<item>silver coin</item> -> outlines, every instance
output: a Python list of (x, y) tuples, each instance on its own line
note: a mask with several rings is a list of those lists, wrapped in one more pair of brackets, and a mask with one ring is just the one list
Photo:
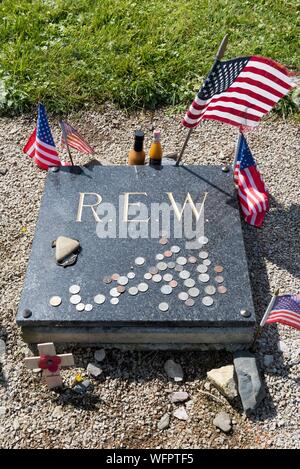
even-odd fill
[(152, 276), (152, 280), (156, 283), (160, 282), (162, 280), (162, 276), (159, 274), (155, 274)]
[(194, 287), (195, 285), (195, 280), (191, 278), (189, 278), (184, 281), (184, 285), (188, 288)]
[(69, 289), (69, 293), (71, 293), (73, 295), (78, 294), (80, 290), (80, 286), (75, 284), (73, 285), (71, 285)]
[(192, 264), (196, 263), (197, 262), (197, 258), (195, 256), (191, 256), (188, 258), (188, 262)]
[(197, 267), (197, 271), (200, 273), (206, 273), (208, 269), (208, 267), (207, 266), (203, 264), (199, 264)]
[(163, 275), (163, 280), (167, 282), (169, 282), (173, 279), (173, 275), (169, 273), (167, 273)]
[(202, 298), (202, 303), (206, 306), (211, 306), (214, 302), (213, 298), (210, 297), (210, 296), (206, 296)]
[(119, 299), (117, 298), (112, 298), (111, 297), (110, 302), (112, 305), (117, 305), (119, 303)]
[(198, 239), (199, 243), (203, 244), (203, 245), (207, 244), (209, 240), (208, 239), (206, 236), (200, 236)]
[(176, 264), (174, 263), (176, 262), (171, 261), (167, 263), (168, 268), (173, 269), (174, 269)]
[(76, 310), (79, 311), (83, 311), (85, 308), (85, 304), (81, 303), (80, 303), (76, 305)]
[(104, 303), (106, 298), (105, 299), (105, 295), (101, 294), (99, 294), (94, 297), (94, 302), (97, 304), (102, 304)]
[(119, 293), (116, 287), (115, 287), (110, 290), (110, 294), (112, 297), (116, 297), (120, 296), (120, 291)]
[(138, 284), (138, 287), (137, 287), (140, 292), (146, 292), (149, 288), (148, 284), (144, 282), (142, 282)]
[(179, 265), (177, 265), (176, 264), (175, 269), (177, 272), (181, 272), (183, 270), (183, 266)]
[(76, 295), (72, 295), (70, 298), (70, 302), (75, 305), (80, 303), (81, 301), (81, 296), (77, 294)]
[(86, 304), (85, 307), (85, 311), (89, 311), (88, 312), (92, 310), (93, 309), (93, 305), (91, 304)]
[(177, 264), (182, 266), (186, 264), (187, 263), (187, 259), (184, 257), (178, 257), (176, 260)]
[(216, 293), (216, 289), (213, 285), (209, 285), (205, 287), (205, 293), (209, 294), (207, 295), (212, 295)]
[(158, 268), (156, 266), (152, 266), (149, 268), (149, 272), (153, 275), (158, 273)]
[(179, 274), (179, 276), (180, 278), (185, 280), (189, 278), (190, 276), (190, 272), (186, 270), (182, 270)]
[(203, 264), (207, 266), (211, 265), (211, 260), (207, 258), (208, 259), (204, 259), (203, 262)]
[(149, 280), (151, 280), (152, 276), (153, 275), (149, 272), (146, 272), (144, 275), (144, 279)]
[(55, 307), (59, 306), (62, 302), (62, 299), (58, 296), (52, 296), (49, 301), (49, 303), (50, 305)]
[(166, 294), (167, 294), (167, 295), (172, 293), (173, 290), (171, 286), (167, 285), (163, 285), (160, 290), (161, 290), (161, 293)]
[(128, 290), (128, 293), (133, 296), (137, 295), (138, 293), (138, 288), (134, 286), (132, 288), (131, 286)]
[(135, 260), (135, 264), (139, 266), (141, 266), (145, 263), (145, 259), (142, 257), (137, 257)]
[(210, 278), (208, 274), (204, 273), (205, 274), (200, 274), (198, 277), (199, 281), (203, 283), (204, 283), (208, 282)]
[(155, 258), (156, 258), (156, 260), (160, 261), (164, 259), (164, 255), (162, 254), (157, 254)]
[(127, 277), (129, 279), (134, 279), (135, 277), (135, 273), (133, 272), (128, 272)]
[(219, 275), (220, 276), (216, 276), (215, 278), (215, 281), (218, 283), (222, 283), (224, 281), (224, 277)]
[(167, 268), (167, 264), (164, 262), (160, 262), (157, 264), (157, 268), (162, 271), (166, 270)]
[(181, 250), (179, 246), (175, 245), (174, 245), (172, 246), (171, 246), (170, 250), (174, 253), (179, 253), (180, 251)]
[(183, 301), (186, 301), (187, 300), (189, 296), (188, 293), (184, 292), (181, 292), (178, 294), (178, 298)]
[(168, 303), (164, 302), (163, 302), (161, 303), (160, 303), (158, 307), (160, 311), (164, 312), (168, 311), (169, 307)]
[(127, 285), (128, 281), (128, 277), (126, 276), (120, 276), (117, 281), (118, 284), (123, 286)]
[(188, 298), (185, 302), (185, 305), (190, 307), (194, 306), (195, 302), (192, 298)]
[(208, 256), (208, 252), (204, 251), (200, 251), (199, 254), (199, 258), (204, 259), (206, 259)]
[(195, 297), (199, 296), (200, 292), (198, 288), (194, 287), (193, 287), (189, 289), (188, 292), (189, 295), (194, 298)]

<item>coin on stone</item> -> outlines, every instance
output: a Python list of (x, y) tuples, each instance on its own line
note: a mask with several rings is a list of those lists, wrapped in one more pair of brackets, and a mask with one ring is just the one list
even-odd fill
[(110, 303), (113, 305), (117, 305), (119, 303), (119, 299), (114, 297), (115, 298), (111, 298), (110, 300)]
[(135, 277), (135, 273), (133, 272), (128, 272), (127, 277), (129, 279), (134, 279)]
[(185, 302), (185, 305), (190, 307), (194, 306), (195, 302), (192, 298), (188, 298)]
[(94, 297), (94, 302), (97, 304), (102, 304), (104, 303), (106, 298), (105, 299), (105, 295), (101, 294), (99, 294)]
[(182, 270), (179, 274), (179, 276), (180, 278), (185, 280), (189, 278), (190, 276), (190, 272), (186, 270)]
[(119, 293), (124, 293), (126, 289), (125, 286), (121, 285), (118, 285), (116, 288)]
[(75, 284), (73, 285), (71, 285), (69, 289), (69, 293), (73, 294), (71, 295), (78, 294), (80, 290), (80, 286)]
[(152, 278), (152, 280), (156, 283), (160, 282), (162, 280), (162, 276), (159, 274), (154, 274)]
[(216, 275), (215, 280), (217, 283), (222, 283), (224, 281), (224, 277), (222, 276), (217, 276)]
[(195, 283), (195, 280), (191, 278), (189, 278), (184, 281), (184, 285), (188, 288), (194, 287)]
[(205, 293), (209, 294), (207, 295), (212, 295), (216, 293), (216, 289), (213, 285), (209, 285), (205, 287)]
[(85, 308), (85, 304), (81, 303), (80, 303), (76, 305), (76, 310), (79, 311), (83, 311)]
[(206, 259), (208, 256), (208, 252), (204, 251), (200, 251), (199, 254), (199, 258), (204, 259)]
[(144, 279), (149, 280), (151, 280), (152, 276), (153, 275), (149, 272), (146, 272), (144, 275)]
[(158, 273), (158, 268), (156, 266), (152, 266), (149, 268), (149, 272), (153, 275)]
[(115, 281), (118, 280), (118, 279), (120, 275), (118, 273), (114, 273), (113, 275), (112, 273), (111, 279)]
[(206, 296), (202, 298), (202, 303), (206, 306), (211, 306), (214, 302), (213, 298), (210, 297), (210, 296)]
[(217, 287), (217, 291), (222, 294), (225, 294), (227, 292), (227, 288), (225, 286), (221, 285)]
[(194, 298), (195, 297), (199, 296), (200, 292), (198, 288), (194, 287), (193, 287), (189, 289), (188, 292), (189, 295)]
[(84, 309), (86, 310), (84, 311), (88, 311), (88, 312), (92, 310), (93, 309), (93, 305), (91, 304), (86, 304)]
[(138, 284), (138, 287), (137, 287), (140, 292), (146, 292), (149, 288), (148, 284), (144, 282), (142, 282)]
[(204, 273), (202, 275), (201, 273), (198, 277), (198, 280), (203, 283), (204, 283), (208, 282), (210, 278), (208, 274)]
[(72, 295), (70, 298), (70, 302), (75, 305), (80, 303), (81, 301), (81, 296), (77, 294), (76, 295)]
[(177, 272), (181, 272), (183, 270), (183, 266), (179, 265), (177, 265), (176, 264), (175, 269)]
[(174, 269), (176, 265), (175, 262), (171, 261), (167, 263), (168, 268), (173, 269)]
[(177, 264), (182, 266), (186, 264), (187, 263), (187, 259), (184, 257), (181, 256), (176, 259)]
[(135, 259), (135, 263), (137, 266), (141, 266), (145, 263), (145, 259), (142, 257), (138, 257)]
[(158, 307), (160, 311), (165, 312), (169, 309), (169, 307), (168, 303), (164, 302), (163, 302), (161, 303), (160, 303)]
[(164, 255), (162, 254), (157, 254), (155, 258), (156, 258), (156, 260), (160, 261), (164, 259)]
[(173, 289), (172, 288), (170, 285), (163, 285), (160, 290), (161, 290), (161, 293), (169, 295), (170, 294), (171, 294)]
[(200, 236), (198, 239), (199, 243), (200, 243), (204, 245), (208, 243), (209, 241), (207, 237), (205, 236)]
[(168, 243), (168, 239), (164, 238), (161, 238), (159, 241), (160, 244), (162, 245), (166, 245)]
[(197, 262), (197, 258), (195, 256), (191, 256), (188, 258), (188, 262), (192, 264), (196, 263)]
[(207, 266), (203, 264), (199, 264), (197, 267), (197, 271), (200, 273), (206, 273), (208, 269), (208, 267)]
[(223, 270), (223, 266), (219, 265), (218, 265), (214, 267), (214, 271), (217, 273), (219, 273), (223, 272), (224, 268)]
[(103, 282), (106, 284), (110, 284), (112, 282), (112, 278), (110, 276), (106, 276), (103, 278)]
[(162, 271), (166, 270), (167, 268), (167, 264), (164, 262), (160, 262), (157, 264), (157, 268)]
[(110, 291), (110, 295), (113, 297), (117, 297), (121, 295), (120, 294), (115, 286), (114, 289), (113, 287)]
[(173, 279), (173, 275), (169, 273), (167, 273), (163, 275), (163, 280), (167, 282), (169, 282)]
[(128, 290), (128, 293), (132, 296), (134, 296), (138, 294), (138, 288), (134, 286), (132, 288), (131, 286)]
[(171, 246), (170, 251), (171, 249), (172, 253), (179, 253), (181, 249), (180, 248), (180, 247), (176, 245), (172, 245), (174, 246)]
[(189, 296), (188, 293), (184, 292), (181, 292), (178, 294), (178, 298), (183, 301), (186, 301), (187, 300)]
[(55, 307), (59, 306), (62, 302), (62, 299), (58, 296), (52, 296), (49, 301), (49, 303), (50, 305)]
[(169, 284), (172, 288), (176, 288), (178, 284), (176, 280), (171, 280), (169, 283)]
[(208, 259), (204, 259), (203, 262), (203, 264), (207, 266), (211, 265), (211, 260), (207, 258)]
[(173, 255), (172, 251), (168, 250), (164, 252), (164, 256), (167, 258), (173, 257), (171, 256)]
[(126, 276), (120, 276), (117, 281), (118, 284), (123, 286), (127, 285), (128, 281), (128, 277)]

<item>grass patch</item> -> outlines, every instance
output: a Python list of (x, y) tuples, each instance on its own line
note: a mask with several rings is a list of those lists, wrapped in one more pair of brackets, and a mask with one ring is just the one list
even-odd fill
[[(110, 100), (129, 109), (139, 107), (155, 108), (160, 105), (188, 105), (210, 67), (219, 44), (225, 33), (229, 33), (229, 45), (225, 57), (258, 54), (270, 57), (282, 63), (292, 70), (299, 66), (299, 45), (298, 40), (300, 8), (300, 0), (115, 0), (3, 0), (0, 5), (0, 107), (5, 112), (15, 113), (30, 110), (39, 100), (43, 100), (49, 110), (58, 114)], [(292, 100), (286, 99), (282, 107), (287, 114), (293, 111)]]

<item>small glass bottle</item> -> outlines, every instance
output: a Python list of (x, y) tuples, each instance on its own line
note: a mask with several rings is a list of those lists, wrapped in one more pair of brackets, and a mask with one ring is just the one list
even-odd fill
[(161, 165), (162, 161), (162, 149), (160, 141), (160, 130), (154, 130), (153, 135), (154, 140), (153, 141), (150, 148), (149, 155), (149, 163), (151, 166), (156, 165)]
[(129, 151), (128, 158), (128, 165), (144, 165), (145, 163), (145, 151), (143, 150), (144, 134), (142, 131), (138, 130), (135, 132), (135, 136), (134, 145), (133, 149)]

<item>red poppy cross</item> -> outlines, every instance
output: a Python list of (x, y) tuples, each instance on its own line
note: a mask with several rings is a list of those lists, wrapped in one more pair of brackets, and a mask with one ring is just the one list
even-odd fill
[(25, 364), (27, 368), (32, 369), (42, 369), (42, 375), (45, 380), (48, 387), (50, 389), (63, 386), (62, 379), (60, 375), (60, 371), (61, 367), (66, 367), (74, 365), (74, 359), (72, 353), (66, 354), (61, 354), (57, 355), (55, 348), (53, 343), (45, 343), (43, 344), (38, 344), (38, 348), (40, 356), (38, 357), (31, 357), (25, 358)]

